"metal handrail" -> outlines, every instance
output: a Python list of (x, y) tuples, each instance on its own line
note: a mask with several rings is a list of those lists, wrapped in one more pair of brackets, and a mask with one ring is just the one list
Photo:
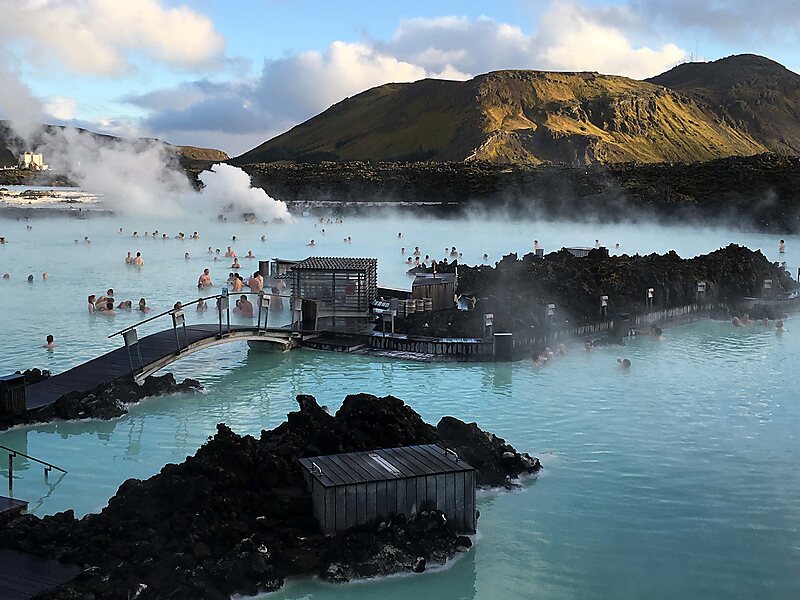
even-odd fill
[(13, 459), (17, 456), (21, 456), (44, 465), (44, 476), (46, 481), (50, 471), (54, 469), (64, 474), (68, 473), (65, 469), (41, 460), (3, 445), (0, 445), (0, 449), (7, 451), (9, 456), (8, 463), (8, 484), (9, 492), (13, 493)]
[(0, 449), (4, 450), (8, 452), (14, 456), (21, 456), (39, 463), (45, 466), (48, 470), (55, 469), (64, 473), (67, 473), (68, 471), (60, 467), (51, 464), (21, 452), (5, 446), (0, 444)]
[[(174, 307), (163, 312), (145, 319), (134, 324), (129, 325), (122, 329), (109, 335), (108, 339), (124, 333), (152, 321), (170, 314), (174, 314), (176, 310)], [(185, 303), (181, 303), (181, 310), (192, 305), (196, 304), (201, 300), (205, 301), (212, 300), (216, 300), (223, 297), (223, 293), (211, 296), (198, 298), (192, 301)], [(261, 296), (260, 292), (243, 292), (235, 292), (235, 295), (248, 295)], [(291, 299), (291, 295), (273, 294), (269, 293), (272, 296)], [(229, 297), (234, 294), (228, 294)]]

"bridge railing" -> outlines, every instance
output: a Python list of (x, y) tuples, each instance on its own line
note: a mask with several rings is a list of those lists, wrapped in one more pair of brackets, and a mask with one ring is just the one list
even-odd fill
[[(221, 338), (231, 333), (231, 311), (229, 303), (231, 295), (236, 296), (237, 301), (242, 296), (255, 296), (253, 304), (258, 309), (252, 318), (257, 318), (254, 330), (266, 333), (269, 327), (270, 305), (274, 305), (276, 299), (287, 300), (291, 316), (291, 329), (295, 331), (295, 325), (301, 325), (302, 314), (300, 308), (300, 299), (285, 295), (262, 292), (249, 292), (241, 291), (233, 294), (223, 293), (199, 298), (186, 302), (176, 302), (173, 308), (148, 317), (109, 335), (108, 339), (121, 335), (128, 353), (132, 374), (144, 369), (138, 335), (138, 329), (144, 325), (170, 316), (176, 341), (176, 350), (179, 355), (189, 347), (185, 309), (201, 302), (214, 306), (218, 319), (218, 336)], [(133, 360), (136, 353), (137, 361)]]

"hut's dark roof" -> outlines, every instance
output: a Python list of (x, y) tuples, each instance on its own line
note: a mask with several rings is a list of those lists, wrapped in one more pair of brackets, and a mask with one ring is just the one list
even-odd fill
[(329, 487), (371, 482), (411, 478), (415, 477), (469, 471), (474, 471), (473, 467), (461, 459), (457, 458), (454, 452), (432, 444), (374, 450), (370, 451), (321, 456), (300, 459), (301, 464), (322, 486)]
[(331, 271), (367, 271), (377, 266), (377, 259), (373, 258), (355, 258), (333, 257), (309, 257), (292, 266), (292, 270), (308, 270)]
[(422, 274), (417, 274), (411, 286), (446, 284), (452, 284), (456, 282), (456, 278), (455, 273), (437, 273), (434, 277), (434, 273), (420, 273)]

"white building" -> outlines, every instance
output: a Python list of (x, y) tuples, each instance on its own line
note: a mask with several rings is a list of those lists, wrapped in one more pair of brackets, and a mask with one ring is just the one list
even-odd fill
[(22, 169), (41, 171), (47, 170), (50, 166), (43, 163), (43, 156), (44, 155), (26, 151), (19, 157), (19, 168)]

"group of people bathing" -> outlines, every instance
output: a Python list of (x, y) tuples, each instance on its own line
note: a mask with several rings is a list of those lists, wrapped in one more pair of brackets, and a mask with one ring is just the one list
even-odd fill
[[(117, 304), (115, 304), (114, 292), (113, 288), (109, 288), (105, 295), (89, 295), (87, 299), (87, 308), (89, 313), (98, 313), (107, 316), (115, 316), (115, 310), (134, 310), (134, 308), (131, 300), (125, 300), (121, 301)], [(140, 298), (135, 310), (146, 314), (152, 310), (147, 305), (145, 298)]]
[[(237, 272), (230, 272), (226, 283), (234, 294), (241, 293), (245, 287), (249, 288), (251, 293), (257, 293), (261, 295), (265, 293), (263, 275), (256, 270), (247, 281)], [(253, 305), (247, 298), (245, 293), (236, 302), (234, 314), (249, 318), (253, 317)], [(271, 310), (283, 310), (283, 304), (281, 296), (281, 290), (277, 285), (271, 287), (270, 304)], [(200, 291), (213, 287), (210, 271), (207, 267), (198, 278), (197, 287)], [(207, 305), (201, 297), (197, 304), (197, 311), (207, 310)]]

